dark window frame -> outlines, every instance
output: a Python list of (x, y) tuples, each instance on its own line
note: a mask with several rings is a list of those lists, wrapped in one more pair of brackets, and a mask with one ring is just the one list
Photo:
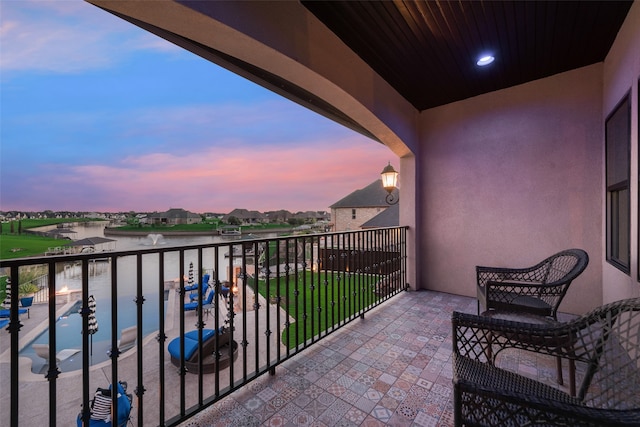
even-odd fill
[(630, 156), (631, 134), (631, 104), (630, 93), (627, 93), (615, 107), (605, 120), (605, 167), (606, 213), (606, 261), (626, 274), (630, 274), (631, 221), (630, 188), (630, 168), (631, 160)]
[[(636, 99), (636, 103), (637, 123), (640, 124), (640, 78), (639, 76), (637, 83)], [(637, 226), (640, 227), (640, 151), (638, 156), (638, 194), (638, 219)], [(637, 280), (640, 281), (640, 261), (637, 264)], [(637, 237), (638, 239), (638, 254), (640, 254), (640, 230), (639, 228)], [(640, 125), (637, 128), (637, 140), (640, 144)]]

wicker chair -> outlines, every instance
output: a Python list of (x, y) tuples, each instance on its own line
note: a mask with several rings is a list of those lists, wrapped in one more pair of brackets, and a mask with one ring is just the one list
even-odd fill
[[(640, 297), (605, 305), (571, 322), (549, 326), (534, 325), (454, 312), (452, 316), (453, 338), (454, 416), (456, 426), (533, 426), (552, 425), (575, 426), (640, 426)], [(497, 367), (486, 356), (508, 348), (512, 348), (571, 359), (583, 369), (578, 369), (582, 378), (577, 396), (573, 397), (557, 388)], [(490, 345), (494, 351), (487, 351)]]
[(588, 264), (588, 254), (582, 249), (570, 249), (558, 253), (531, 267), (525, 268), (507, 268), (476, 266), (477, 282), (478, 312), (492, 309), (516, 312), (523, 312), (556, 318), (558, 308), (572, 281), (585, 270)]

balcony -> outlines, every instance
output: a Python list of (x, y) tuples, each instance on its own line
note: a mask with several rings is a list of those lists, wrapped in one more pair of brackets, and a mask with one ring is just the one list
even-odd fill
[[(393, 327), (404, 316), (384, 314), (384, 310), (407, 310), (407, 306), (391, 302), (381, 311), (379, 306), (401, 294), (406, 298), (406, 229), (402, 227), (340, 233), (315, 234), (267, 239), (231, 240), (227, 243), (174, 247), (154, 247), (143, 250), (40, 257), (0, 261), (0, 268), (8, 268), (13, 282), (18, 284), (21, 270), (30, 266), (43, 265), (47, 273), (41, 303), (31, 307), (28, 315), (19, 313), (18, 295), (12, 292), (10, 323), (0, 337), (1, 383), (0, 410), (13, 425), (72, 425), (78, 416), (88, 419), (91, 399), (98, 387), (108, 387), (112, 378), (127, 382), (134, 401), (130, 419), (134, 425), (179, 425), (195, 415), (210, 416), (239, 393), (282, 386), (290, 371), (307, 372), (295, 386), (307, 390), (306, 374), (323, 376), (341, 391), (347, 380), (333, 381), (334, 375), (351, 372), (349, 364), (371, 344), (360, 345), (363, 334), (386, 330), (394, 337)], [(206, 292), (186, 291), (193, 275), (198, 283), (205, 273), (216, 296), (209, 305)], [(116, 351), (123, 328), (136, 326), (136, 344), (129, 350)], [(49, 358), (29, 355), (28, 348), (33, 341), (49, 343)], [(194, 362), (188, 358), (188, 336), (196, 337), (195, 351), (205, 355)], [(88, 334), (93, 316), (100, 321), (98, 330), (107, 331), (107, 339), (98, 340), (98, 334)], [(197, 338), (211, 329), (225, 332), (207, 344)], [(292, 390), (285, 389), (273, 405), (290, 400)], [(382, 342), (377, 351), (388, 349), (387, 360), (399, 350)], [(437, 327), (440, 338), (448, 335), (447, 319)], [(79, 319), (79, 329), (64, 329), (74, 315)], [(60, 351), (72, 349), (71, 356), (60, 357)], [(77, 338), (77, 345), (66, 348), (68, 342)], [(223, 344), (224, 333), (228, 334), (230, 345)], [(323, 366), (308, 361), (324, 359)], [(188, 310), (191, 298), (197, 309)], [(403, 351), (398, 360), (411, 357)], [(261, 396), (266, 399), (272, 392), (265, 391)], [(167, 351), (173, 341), (173, 356)], [(96, 306), (90, 305), (95, 294)]]

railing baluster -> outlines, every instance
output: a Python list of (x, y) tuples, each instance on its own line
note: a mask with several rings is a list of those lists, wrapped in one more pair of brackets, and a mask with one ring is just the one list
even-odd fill
[[(136, 259), (137, 281), (136, 297), (135, 301), (137, 308), (136, 352), (137, 366), (137, 383), (135, 393), (138, 399), (138, 419), (139, 425), (143, 425), (144, 403), (144, 394), (146, 390), (143, 384), (143, 374), (144, 370), (143, 361), (143, 346), (141, 345), (143, 337), (144, 320), (143, 311), (143, 306), (145, 299), (143, 293), (143, 261), (142, 254), (137, 254)], [(159, 294), (159, 300), (163, 301), (163, 292)]]
[[(83, 384), (82, 391), (83, 395), (82, 412), (82, 418), (83, 426), (89, 426), (90, 410), (90, 390), (89, 351), (89, 341), (88, 326), (89, 322), (88, 291), (88, 260), (84, 258), (81, 262), (82, 292), (82, 355), (83, 377)], [(53, 360), (50, 356), (50, 361), (56, 361), (54, 354)], [(53, 347), (50, 343), (50, 352), (52, 347), (55, 349), (55, 343)]]
[[(196, 310), (197, 320), (196, 326), (198, 333), (198, 350), (199, 354), (204, 354), (203, 347), (203, 330), (204, 326), (203, 315), (203, 302), (205, 291), (205, 287), (207, 284), (203, 283), (203, 271), (202, 264), (203, 258), (202, 249), (198, 247), (197, 254), (197, 272), (196, 277), (198, 287), (196, 289), (197, 295), (198, 309)], [(198, 359), (198, 405), (202, 406), (204, 398), (203, 385), (204, 387), (203, 368), (204, 356)], [(213, 304), (217, 301), (220, 294), (216, 291)], [(210, 307), (208, 310), (211, 311)]]
[(179, 330), (180, 364), (179, 368), (180, 384), (180, 416), (184, 417), (186, 409), (186, 385), (185, 346), (185, 323), (184, 314), (185, 316), (184, 304), (185, 292), (186, 294), (184, 279), (184, 269), (185, 265), (184, 254), (185, 254), (184, 249), (179, 251), (179, 301)]
[[(9, 317), (10, 321), (8, 329), (11, 341), (10, 345), (11, 349), (11, 362), (12, 366), (18, 366), (19, 332), (22, 326), (19, 320), (18, 305), (18, 288), (19, 282), (18, 265), (13, 265), (10, 270), (10, 277), (12, 285), (12, 289), (10, 301), (10, 310)], [(10, 375), (11, 387), (11, 420), (12, 426), (17, 426), (19, 419), (19, 396), (18, 392), (19, 388), (18, 369), (11, 369)]]
[(118, 414), (118, 400), (117, 385), (119, 381), (118, 368), (118, 357), (120, 352), (117, 345), (118, 321), (118, 285), (117, 278), (118, 264), (119, 258), (114, 258), (111, 264), (111, 298), (112, 302), (111, 317), (111, 343), (112, 355), (115, 354), (111, 359), (112, 375), (111, 374), (112, 390), (112, 408), (113, 414)]
[[(49, 414), (50, 426), (53, 427), (56, 425), (57, 391), (57, 379), (60, 372), (57, 367), (57, 363), (50, 363), (46, 377), (49, 383)], [(55, 355), (57, 338), (56, 333), (56, 321), (55, 304), (48, 304), (49, 349), (49, 361), (55, 360)], [(47, 288), (49, 300), (55, 300), (55, 272), (56, 264), (53, 262), (48, 262), (48, 283)]]
[[(165, 319), (164, 298), (165, 276), (164, 278), (165, 259), (166, 253), (162, 251), (158, 253), (158, 273), (159, 277), (158, 286), (158, 311), (159, 331), (157, 337), (160, 369), (159, 370), (159, 390), (158, 401), (159, 425), (165, 425), (165, 407), (166, 403), (164, 386), (165, 382), (165, 354), (164, 345), (167, 337), (165, 333)], [(138, 426), (144, 426), (141, 410), (139, 411), (138, 418)], [(142, 341), (137, 341), (138, 348), (142, 348)]]
[[(234, 348), (233, 339), (235, 327), (234, 322), (234, 316), (232, 313), (229, 317), (230, 329), (231, 336), (229, 341), (228, 350), (228, 357), (230, 361), (229, 368), (229, 381), (228, 388), (232, 389), (235, 381), (234, 376), (235, 372), (233, 354)], [(233, 246), (231, 243), (228, 247), (229, 261), (227, 273), (227, 278), (230, 279), (234, 273), (233, 268)], [(229, 305), (228, 309), (232, 310), (233, 295), (229, 295)], [(216, 362), (216, 374), (219, 374), (219, 364)], [(216, 346), (216, 357), (219, 355), (220, 351), (219, 347)], [(229, 281), (228, 285), (231, 286), (232, 280)]]

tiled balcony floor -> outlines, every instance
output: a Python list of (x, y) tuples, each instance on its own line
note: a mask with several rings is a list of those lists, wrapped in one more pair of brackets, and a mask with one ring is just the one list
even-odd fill
[[(182, 426), (251, 426), (256, 425), (281, 426), (453, 426), (451, 346), (451, 314), (454, 310), (472, 313), (476, 313), (476, 300), (472, 298), (427, 291), (402, 293), (366, 315), (364, 320), (358, 319), (277, 368), (275, 376), (262, 377), (186, 422)], [(556, 386), (555, 359), (542, 358), (526, 353), (505, 353), (500, 365)]]
[[(256, 426), (260, 425), (291, 426), (452, 426), (451, 314), (454, 310), (476, 313), (476, 299), (431, 291), (402, 292), (369, 313), (362, 319), (357, 319), (276, 368), (276, 376), (265, 375), (223, 399), (186, 422), (181, 426)], [(555, 359), (516, 351), (504, 351), (498, 358), (498, 365), (555, 386)], [(58, 425), (68, 425), (69, 420), (75, 419), (80, 407), (79, 394), (62, 392), (58, 396)], [(46, 425), (48, 413), (44, 405), (37, 411), (27, 411), (31, 399), (22, 398), (20, 415), (24, 425)], [(31, 379), (20, 382), (23, 396), (46, 395), (48, 383), (41, 378), (37, 382), (32, 374), (23, 373)], [(81, 375), (71, 372), (58, 378), (58, 390), (82, 390)], [(91, 388), (109, 381), (110, 366), (92, 368)], [(24, 320), (26, 334), (37, 332), (28, 330), (45, 321), (46, 311), (33, 308), (30, 319)], [(0, 389), (8, 388), (11, 366), (6, 351), (4, 359), (0, 359)], [(119, 369), (123, 378), (135, 378), (135, 357), (123, 358)], [(176, 376), (165, 377), (165, 391), (178, 390)], [(0, 413), (9, 413), (9, 393), (0, 396)], [(156, 401), (155, 388), (149, 383), (145, 399), (150, 402)], [(149, 405), (145, 423), (154, 426), (154, 408)], [(0, 334), (0, 351), (8, 348), (9, 334)], [(8, 418), (0, 416), (0, 427), (8, 424)], [(135, 407), (130, 425), (136, 425)], [(157, 346), (155, 338), (144, 345)], [(147, 358), (153, 356), (154, 352), (146, 351)], [(176, 412), (166, 407), (169, 414)], [(29, 370), (31, 362), (23, 368)]]

